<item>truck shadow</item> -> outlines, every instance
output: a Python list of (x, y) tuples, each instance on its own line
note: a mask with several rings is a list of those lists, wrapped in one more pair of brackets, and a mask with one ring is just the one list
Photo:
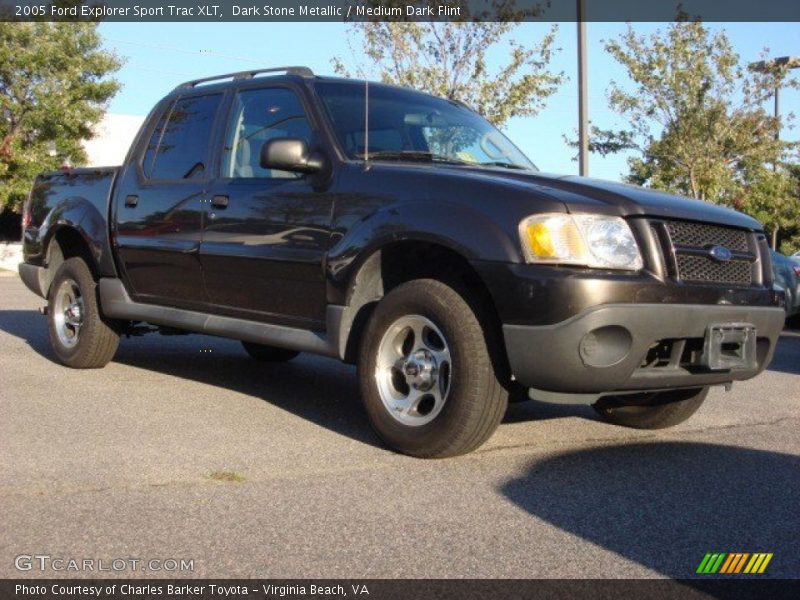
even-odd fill
[[(551, 458), (530, 463), (523, 475), (504, 484), (500, 491), (511, 501), (534, 516), (666, 576), (683, 578), (695, 576), (696, 569), (706, 552), (774, 552), (774, 557), (768, 569), (768, 577), (797, 577), (800, 573), (797, 541), (800, 534), (800, 513), (797, 509), (800, 492), (800, 457), (739, 447), (699, 443), (655, 442), (598, 447), (566, 452)], [(608, 577), (622, 576), (609, 572)]]
[(800, 374), (800, 330), (794, 329), (795, 330), (785, 329), (781, 335), (776, 352), (768, 370), (792, 374)]
[(55, 360), (55, 356), (50, 349), (46, 322), (44, 317), (34, 310), (0, 310), (0, 330), (23, 340), (38, 354), (50, 360)]
[[(370, 427), (360, 403), (358, 387), (354, 368), (331, 359), (305, 355), (286, 363), (261, 363), (248, 357), (238, 342), (201, 335), (169, 336), (151, 334), (143, 337), (123, 338), (114, 361), (131, 366), (230, 390), (256, 397), (320, 426), (372, 446), (383, 447)], [(33, 310), (0, 310), (0, 329), (27, 342), (31, 349), (51, 361), (56, 360), (49, 345), (45, 320)], [(504, 423), (527, 422), (576, 416), (590, 420), (598, 420), (590, 406), (546, 404), (535, 401), (509, 405)], [(800, 373), (800, 336), (783, 335), (770, 369), (792, 373)]]
[[(306, 354), (286, 363), (262, 363), (250, 358), (236, 341), (200, 335), (172, 336), (149, 334), (141, 337), (123, 338), (114, 362), (253, 396), (325, 428), (369, 445), (383, 447), (371, 429), (360, 402), (355, 368), (331, 359)], [(45, 319), (33, 310), (0, 310), (0, 330), (26, 341), (33, 351), (50, 361), (57, 362), (49, 344)], [(596, 419), (594, 412), (590, 407), (525, 402), (509, 406), (504, 422), (509, 423), (575, 416)]]
[(520, 423), (572, 417), (580, 417), (589, 420), (600, 420), (592, 407), (588, 405), (547, 403), (536, 401), (526, 401), (518, 403), (509, 404), (503, 423)]
[(309, 355), (302, 355), (289, 362), (259, 362), (245, 353), (239, 342), (199, 335), (168, 337), (151, 334), (145, 337), (122, 341), (114, 362), (205, 384), (257, 398), (315, 424), (368, 445), (383, 447), (372, 431), (361, 405), (354, 368), (326, 358)]
[[(331, 359), (305, 355), (284, 363), (264, 363), (250, 358), (236, 341), (200, 335), (168, 336), (151, 334), (141, 337), (123, 338), (113, 362), (174, 377), (198, 382), (255, 397), (327, 429), (369, 445), (383, 447), (371, 429), (360, 403), (355, 369)], [(34, 352), (55, 363), (55, 356), (50, 348), (45, 320), (33, 310), (0, 310), (0, 330), (26, 341)]]

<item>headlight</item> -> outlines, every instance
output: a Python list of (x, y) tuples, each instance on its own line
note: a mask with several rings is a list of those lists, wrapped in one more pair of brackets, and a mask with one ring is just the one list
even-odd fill
[(540, 263), (574, 264), (596, 268), (638, 270), (642, 268), (643, 264), (637, 244), (629, 226), (623, 218), (593, 215), (544, 214), (527, 217), (520, 223), (519, 230), (524, 254), (527, 262)]

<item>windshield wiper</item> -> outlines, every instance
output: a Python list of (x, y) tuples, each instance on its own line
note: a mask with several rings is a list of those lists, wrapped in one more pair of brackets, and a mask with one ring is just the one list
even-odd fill
[[(480, 167), (495, 166), (511, 169), (522, 170), (528, 170), (527, 168), (513, 163), (509, 163), (501, 161), (477, 162), (468, 161), (424, 151), (408, 150), (403, 151), (378, 151), (369, 153), (369, 158), (379, 160), (411, 160), (436, 162)], [(365, 158), (365, 153), (357, 154), (357, 158)]]
[(476, 163), (477, 166), (495, 166), (502, 167), (510, 169), (523, 170), (528, 170), (527, 168), (513, 163), (509, 163), (501, 161), (490, 161), (488, 162)]
[[(423, 151), (378, 151), (369, 153), (367, 158), (379, 160), (412, 160), (458, 164), (473, 164), (458, 159)], [(356, 156), (363, 159), (367, 156), (363, 153)]]

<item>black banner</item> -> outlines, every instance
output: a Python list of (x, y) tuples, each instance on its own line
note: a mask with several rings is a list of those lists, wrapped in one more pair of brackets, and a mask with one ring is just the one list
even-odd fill
[[(146, 22), (268, 22), (425, 21), (509, 21), (574, 22), (578, 20), (580, 0), (303, 0), (228, 0), (222, 2), (211, 0), (206, 4), (193, 0), (0, 0), (0, 19), (7, 21), (68, 21), (72, 20)], [(583, 22), (665, 22), (688, 19), (722, 22), (800, 22), (800, 2), (792, 0), (638, 0), (583, 0)]]
[(578, 598), (619, 600), (632, 599), (673, 599), (690, 600), (711, 598), (762, 599), (778, 600), (800, 597), (800, 580), (742, 579), (726, 579), (648, 580), (471, 580), (459, 579), (437, 580), (205, 580), (126, 580), (120, 579), (74, 580), (3, 580), (0, 584), (0, 598), (20, 600), (72, 600), (94, 598), (102, 600), (127, 600), (143, 598), (154, 600), (215, 600), (228, 599), (245, 600), (302, 599), (309, 598), (329, 600), (335, 598), (382, 600), (408, 599), (421, 600), (474, 600), (569, 599)]

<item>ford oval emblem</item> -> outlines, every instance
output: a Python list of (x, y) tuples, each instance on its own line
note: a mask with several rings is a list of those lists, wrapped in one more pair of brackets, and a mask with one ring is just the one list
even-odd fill
[(710, 248), (709, 253), (711, 257), (715, 260), (719, 262), (726, 262), (731, 260), (732, 256), (731, 251), (727, 248), (723, 246), (718, 245)]

